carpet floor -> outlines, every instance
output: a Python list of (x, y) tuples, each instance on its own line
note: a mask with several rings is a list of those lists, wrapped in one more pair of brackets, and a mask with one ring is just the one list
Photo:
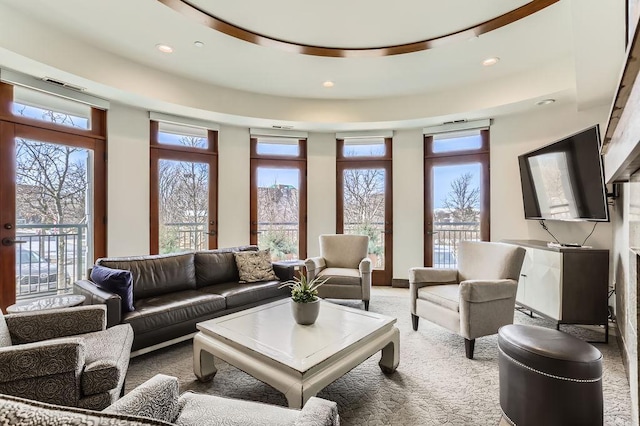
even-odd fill
[[(342, 425), (498, 425), (500, 420), (497, 335), (477, 339), (473, 361), (464, 357), (464, 339), (422, 319), (418, 331), (414, 332), (411, 326), (408, 289), (392, 288), (373, 288), (370, 307), (370, 311), (396, 317), (400, 335), (400, 363), (396, 373), (389, 375), (383, 374), (377, 364), (381, 355), (376, 354), (354, 369), (322, 390), (317, 396), (337, 402)], [(220, 360), (215, 360), (218, 371), (212, 382), (200, 383), (193, 374), (191, 340), (173, 346), (132, 358), (127, 376), (126, 391), (130, 390), (156, 374), (161, 373), (179, 377), (181, 391), (187, 390), (286, 406), (286, 399), (278, 391)], [(629, 387), (616, 340), (613, 336), (607, 344), (594, 344), (604, 355), (604, 425), (632, 425)], [(604, 332), (563, 325), (563, 330), (584, 338), (602, 340)], [(550, 321), (516, 312), (514, 322), (553, 327)], [(347, 301), (338, 302), (348, 306), (361, 307), (361, 303)]]

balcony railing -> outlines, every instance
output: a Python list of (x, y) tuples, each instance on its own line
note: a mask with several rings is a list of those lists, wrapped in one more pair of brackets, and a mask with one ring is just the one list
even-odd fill
[(168, 253), (184, 251), (199, 250), (206, 250), (208, 246), (207, 224), (202, 222), (196, 223), (166, 223), (161, 227), (160, 234), (160, 249), (161, 253)]
[(16, 239), (22, 242), (16, 246), (16, 299), (22, 299), (32, 297), (70, 292), (74, 281), (79, 279), (86, 278), (86, 271), (88, 250), (87, 245), (87, 235), (88, 229), (86, 224), (57, 224), (53, 225), (31, 224), (17, 225)]
[(460, 241), (481, 241), (480, 226), (480, 222), (435, 222), (433, 228), (433, 266), (440, 268), (457, 268), (457, 261), (458, 245)]

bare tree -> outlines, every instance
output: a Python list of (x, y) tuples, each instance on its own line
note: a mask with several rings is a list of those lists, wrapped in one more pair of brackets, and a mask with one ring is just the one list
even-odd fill
[[(78, 224), (86, 222), (86, 197), (88, 183), (86, 157), (82, 155), (83, 149), (62, 145), (19, 138), (16, 144), (16, 208), (18, 217), (30, 223), (63, 225), (70, 224)], [(56, 241), (57, 283), (60, 291), (66, 288), (66, 254), (67, 238), (58, 235)], [(77, 121), (79, 117), (44, 109), (35, 108), (41, 115), (41, 120), (72, 127), (82, 127)], [(75, 232), (74, 228), (60, 226), (54, 231), (59, 235)], [(26, 115), (28, 106), (19, 104), (16, 113), (20, 115)], [(39, 246), (40, 254), (44, 255), (44, 245), (41, 240)]]
[(344, 173), (344, 217), (345, 229), (355, 233), (369, 236), (369, 253), (380, 255), (383, 250), (381, 245), (380, 236), (384, 228), (385, 184), (385, 173), (383, 169), (347, 169)]
[[(206, 238), (204, 234), (208, 217), (209, 187), (209, 173), (208, 164), (195, 162), (166, 160), (161, 160), (159, 166), (159, 197), (161, 205), (160, 218), (162, 228), (160, 238), (161, 252), (165, 253), (185, 249), (201, 249), (206, 247)], [(178, 139), (181, 145), (192, 147), (199, 146), (202, 138), (189, 136), (184, 136)], [(188, 241), (179, 239), (187, 233)]]
[(258, 223), (263, 224), (269, 224), (262, 231), (259, 237), (260, 248), (269, 248), (274, 259), (281, 259), (298, 252), (298, 236), (291, 228), (291, 224), (297, 224), (299, 220), (299, 192), (297, 188), (291, 185), (279, 184), (276, 179), (272, 185), (258, 188)]
[(468, 172), (461, 175), (452, 182), (450, 190), (443, 201), (443, 206), (451, 211), (454, 220), (460, 222), (477, 222), (479, 219), (479, 209), (480, 187), (473, 188), (472, 185), (473, 174)]

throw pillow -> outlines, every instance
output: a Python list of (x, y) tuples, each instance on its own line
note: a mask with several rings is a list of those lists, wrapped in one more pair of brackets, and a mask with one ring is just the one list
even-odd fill
[(274, 280), (278, 279), (271, 264), (271, 258), (269, 250), (261, 250), (259, 251), (252, 251), (234, 252), (234, 255), (239, 274), (239, 282), (243, 283), (263, 281)]
[(94, 265), (91, 274), (91, 279), (98, 287), (116, 294), (121, 297), (121, 305), (123, 313), (135, 311), (133, 303), (133, 280), (131, 271), (110, 268), (98, 265)]

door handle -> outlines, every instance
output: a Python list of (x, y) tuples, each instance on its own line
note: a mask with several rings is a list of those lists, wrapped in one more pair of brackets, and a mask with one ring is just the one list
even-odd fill
[(208, 231), (210, 232), (202, 231), (206, 234), (212, 236), (216, 236), (217, 234), (217, 232), (215, 231)]
[(440, 231), (427, 231), (427, 235), (434, 235), (438, 233)]
[(10, 238), (7, 237), (2, 239), (1, 242), (3, 246), (11, 246), (15, 244), (22, 244), (27, 243), (27, 241), (21, 240), (17, 240)]

